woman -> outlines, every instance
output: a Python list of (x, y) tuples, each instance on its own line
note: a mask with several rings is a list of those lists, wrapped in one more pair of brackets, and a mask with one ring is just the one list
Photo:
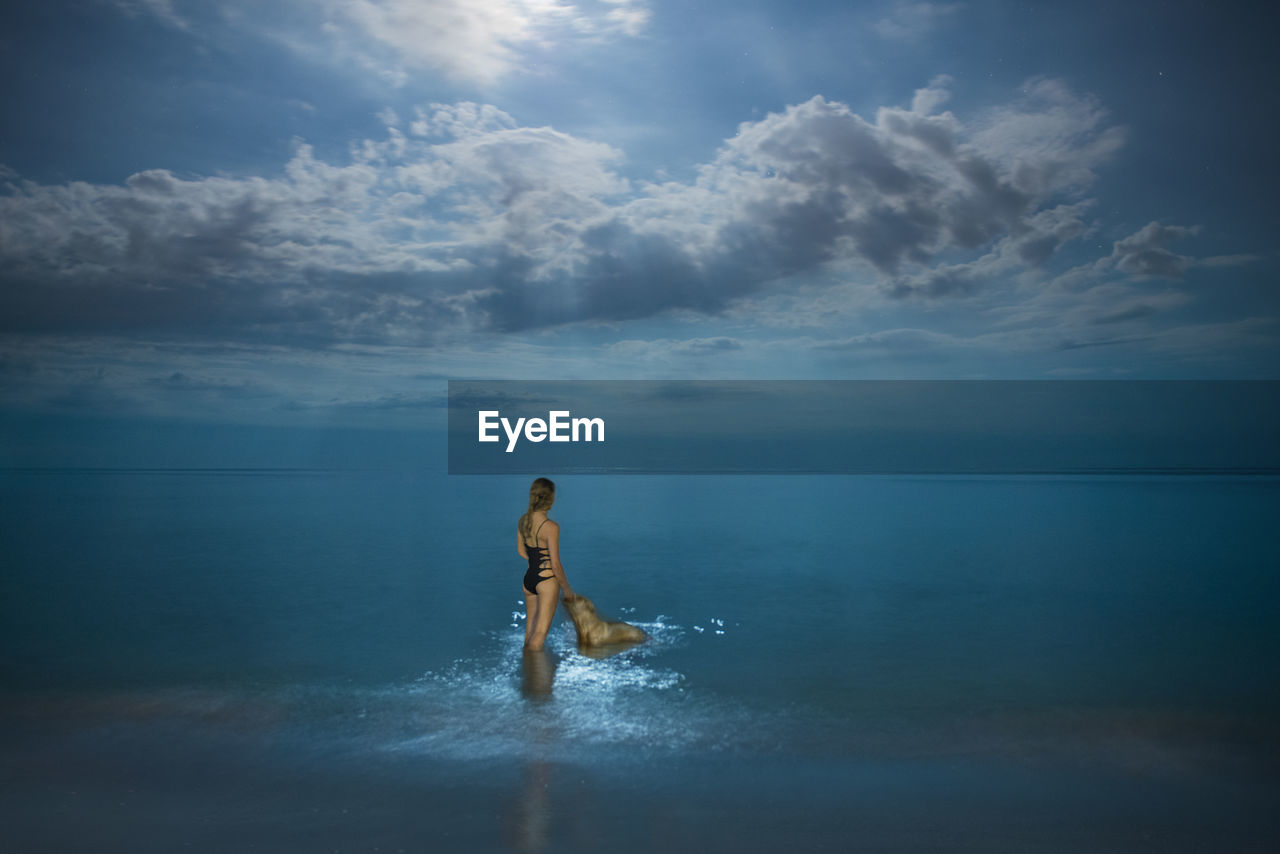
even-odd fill
[(526, 603), (526, 620), (525, 649), (537, 651), (543, 648), (556, 608), (560, 591), (563, 587), (566, 601), (576, 597), (567, 580), (559, 555), (559, 525), (548, 519), (547, 513), (555, 501), (555, 484), (548, 479), (539, 477), (531, 484), (528, 511), (518, 520), (517, 553), (528, 560), (528, 569), (524, 577), (523, 587)]

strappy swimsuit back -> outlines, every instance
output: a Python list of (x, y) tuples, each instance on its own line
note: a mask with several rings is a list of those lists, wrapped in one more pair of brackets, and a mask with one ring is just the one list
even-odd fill
[[(537, 586), (540, 582), (556, 577), (550, 567), (550, 558), (547, 550), (537, 546), (537, 536), (542, 526), (547, 521), (544, 517), (543, 522), (539, 524), (538, 529), (534, 531), (534, 545), (525, 544), (528, 555), (529, 567), (523, 579), (524, 590), (532, 595), (537, 595), (536, 590)], [(552, 574), (542, 575), (543, 570)]]

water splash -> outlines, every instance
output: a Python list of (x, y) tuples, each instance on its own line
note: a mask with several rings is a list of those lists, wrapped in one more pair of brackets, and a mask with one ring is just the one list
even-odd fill
[[(490, 633), (491, 656), (473, 660), (459, 660), (443, 671), (426, 673), (403, 691), (422, 703), (419, 734), (384, 745), (384, 749), (468, 759), (541, 754), (570, 744), (600, 748), (623, 745), (630, 751), (682, 750), (697, 744), (711, 746), (722, 740), (725, 727), (714, 719), (713, 706), (687, 694), (684, 674), (656, 663), (664, 651), (684, 642), (685, 629), (660, 617), (650, 622), (634, 622), (648, 633), (651, 640), (603, 660), (579, 654), (571, 626), (564, 625), (549, 637), (544, 661), (540, 664), (523, 659), (523, 637), (509, 632)], [(529, 681), (546, 683), (544, 687), (530, 689)]]

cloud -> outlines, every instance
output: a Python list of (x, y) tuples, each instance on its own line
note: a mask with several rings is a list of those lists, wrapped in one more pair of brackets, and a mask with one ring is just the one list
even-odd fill
[(1237, 320), (1218, 322), (1187, 323), (1161, 328), (1152, 328), (1125, 333), (1086, 332), (1081, 329), (1074, 334), (1066, 330), (1058, 336), (1056, 347), (1064, 351), (1117, 347), (1127, 347), (1136, 351), (1174, 360), (1194, 360), (1197, 364), (1232, 363), (1253, 352), (1275, 351), (1277, 346), (1276, 319), (1272, 317), (1248, 317)]
[(956, 336), (919, 328), (900, 328), (884, 330), (836, 339), (831, 339), (814, 342), (811, 347), (816, 350), (839, 351), (888, 355), (921, 355), (934, 354), (941, 351), (973, 346), (973, 342)]
[[(181, 177), (160, 168), (136, 173), (122, 185), (40, 184), (0, 173), (1, 328), (11, 331), (169, 330), (241, 338), (414, 343), (444, 330), (521, 330), (581, 321), (617, 321), (677, 309), (712, 314), (791, 277), (837, 264), (862, 268), (873, 287), (935, 299), (975, 291), (990, 274), (1041, 265), (1086, 228), (1080, 195), (1117, 140), (1094, 102), (1042, 81), (1029, 85), (1016, 104), (988, 111), (972, 126), (940, 108), (949, 83), (941, 77), (917, 93), (911, 108), (882, 108), (870, 122), (841, 104), (818, 97), (740, 127), (692, 181), (636, 184), (620, 176), (621, 150), (546, 127), (527, 127), (495, 107), (470, 103), (425, 105), (404, 117), (384, 110), (385, 138), (354, 142), (348, 163), (327, 163), (302, 141), (279, 175), (255, 177)], [(1156, 270), (1172, 231), (1132, 238), (1112, 263)], [(967, 255), (975, 260), (938, 264), (938, 258)], [(1010, 146), (1000, 127), (1028, 147)]]
[(997, 241), (991, 251), (971, 261), (955, 264), (942, 264), (895, 280), (890, 292), (893, 297), (914, 297), (937, 298), (975, 294), (995, 278), (1025, 268), (1039, 268), (1059, 251), (1065, 244), (1088, 232), (1088, 227), (1082, 217), (1092, 203), (1086, 201), (1044, 209), (1026, 217), (1012, 229), (1010, 234)]
[(1108, 160), (1125, 143), (1125, 128), (1109, 124), (1109, 114), (1094, 96), (1075, 93), (1061, 80), (1039, 77), (1027, 81), (1015, 101), (989, 109), (973, 123), (971, 144), (988, 158), (999, 178), (1033, 194), (1080, 191), (1094, 183), (1098, 165)]
[[(425, 356), (423, 348), (337, 346), (321, 350), (194, 340), (40, 335), (5, 337), (0, 352), (0, 408), (10, 411), (62, 411), (89, 414), (124, 414), (272, 424), (312, 422), (317, 424), (360, 423), (348, 417), (380, 410), (401, 421), (430, 416), (431, 402), (444, 396), (444, 377), (422, 371), (425, 359), (455, 376), (476, 372), (488, 354), (444, 348)], [(509, 366), (515, 358), (529, 358), (529, 352), (514, 354), (511, 347), (493, 357)], [(481, 372), (495, 373), (502, 369), (496, 365)]]
[(887, 39), (903, 41), (912, 41), (927, 35), (965, 7), (964, 3), (912, 2), (908, 0), (899, 0), (893, 3), (889, 13), (876, 21), (873, 27), (876, 33)]
[(1192, 236), (1199, 232), (1199, 227), (1166, 226), (1153, 221), (1131, 236), (1115, 243), (1110, 261), (1116, 270), (1142, 276), (1156, 276), (1179, 279), (1183, 277), (1187, 269), (1193, 262), (1192, 258), (1174, 254), (1167, 249), (1168, 244), (1176, 240)]
[[(378, 65), (386, 55), (400, 67), (438, 70), (455, 77), (489, 85), (518, 67), (520, 48), (539, 39), (541, 30), (572, 15), (573, 7), (550, 0), (528, 2), (524, 0), (333, 0), (325, 4), (332, 21), (326, 29), (337, 43), (362, 56), (371, 65)], [(364, 37), (363, 42), (352, 40), (352, 31)]]
[(629, 339), (612, 343), (607, 349), (610, 355), (627, 359), (653, 360), (673, 357), (682, 358), (699, 358), (743, 350), (743, 343), (735, 338), (723, 336), (705, 338), (697, 338), (678, 340), (668, 338), (643, 340)]
[(436, 393), (419, 393), (415, 394), (399, 392), (347, 401), (335, 401), (312, 408), (341, 409), (372, 412), (397, 411), (428, 411), (448, 408), (447, 396)]
[(114, 0), (114, 5), (128, 15), (147, 14), (153, 15), (172, 26), (182, 30), (190, 30), (190, 24), (175, 9), (173, 0)]
[(251, 399), (273, 397), (275, 392), (256, 383), (245, 379), (234, 380), (205, 376), (195, 376), (179, 371), (174, 371), (166, 376), (147, 377), (141, 381), (150, 389), (165, 395), (178, 395), (183, 398), (198, 397), (207, 397), (223, 400)]
[(181, 178), (163, 169), (135, 173), (122, 187), (72, 183), (54, 187), (11, 179), (0, 186), (0, 272), (9, 284), (3, 295), (9, 329), (178, 328), (193, 330), (274, 328), (331, 338), (388, 340), (403, 323), (417, 331), (463, 318), (468, 300), (453, 283), (484, 278), (488, 252), (495, 244), (533, 256), (554, 251), (563, 218), (577, 222), (601, 209), (599, 197), (627, 190), (627, 184), (609, 169), (620, 154), (606, 145), (579, 140), (546, 128), (517, 128), (505, 114), (464, 104), (421, 109), (409, 135), (389, 127), (387, 140), (356, 145), (351, 164), (339, 167), (316, 159), (310, 147), (301, 143), (282, 175), (272, 178)]
[(1061, 205), (1041, 211), (1025, 220), (1018, 234), (1010, 238), (1008, 247), (1021, 263), (1037, 268), (1044, 264), (1058, 252), (1066, 243), (1088, 233), (1089, 227), (1083, 217), (1093, 203), (1086, 201), (1069, 205)]
[(639, 35), (646, 27), (651, 17), (651, 12), (641, 0), (602, 0), (612, 6), (604, 15), (604, 28), (608, 30), (616, 30), (632, 36)]
[(1261, 255), (1249, 253), (1211, 256), (1195, 260), (1195, 266), (1213, 268), (1243, 266), (1259, 262), (1264, 259)]
[(1150, 348), (1155, 351), (1200, 359), (1231, 361), (1242, 351), (1256, 350), (1275, 352), (1277, 345), (1277, 318), (1258, 316), (1229, 321), (1185, 324), (1154, 332), (1150, 340)]
[(1158, 279), (1181, 281), (1192, 267), (1217, 268), (1244, 266), (1261, 260), (1260, 256), (1252, 254), (1221, 255), (1201, 258), (1176, 254), (1168, 248), (1171, 243), (1197, 236), (1202, 230), (1201, 226), (1166, 225), (1157, 221), (1152, 221), (1131, 235), (1114, 242), (1111, 253), (1088, 263), (1073, 267), (1058, 275), (1045, 287), (1046, 292), (1082, 292), (1097, 288), (1098, 283), (1122, 277), (1135, 281)]
[(1258, 317), (1218, 323), (1194, 322), (1190, 307), (1206, 294), (1184, 285), (1183, 280), (1192, 269), (1237, 266), (1258, 261), (1255, 255), (1210, 256), (1206, 258), (1177, 254), (1169, 246), (1200, 234), (1201, 226), (1166, 225), (1155, 220), (1127, 236), (1113, 242), (1109, 253), (1044, 280), (1037, 279), (1019, 300), (987, 309), (994, 335), (1002, 337), (1010, 350), (1052, 348), (1065, 352), (1120, 348), (1130, 353), (1142, 353), (1148, 360), (1193, 358), (1207, 361), (1236, 359), (1275, 345), (1273, 320)]
[[(1021, 241), (1023, 263), (1042, 263), (1055, 248), (1083, 230), (1068, 210), (1057, 223), (1042, 205), (1058, 196), (1078, 194), (1092, 179), (1092, 168), (1109, 156), (1118, 137), (1101, 124), (1100, 110), (1087, 98), (1071, 104), (1062, 86), (1030, 85), (1019, 106), (986, 116), (979, 131), (987, 146), (974, 145), (967, 128), (951, 113), (926, 113), (941, 103), (941, 80), (932, 83), (911, 109), (885, 108), (869, 123), (842, 104), (817, 97), (756, 122), (744, 123), (692, 184), (655, 184), (583, 233), (582, 248), (566, 278), (552, 277), (541, 283), (533, 305), (526, 290), (503, 287), (486, 304), (498, 325), (510, 327), (560, 322), (583, 316), (624, 319), (675, 307), (711, 312), (772, 282), (839, 260), (856, 260), (891, 278), (907, 267), (925, 268), (943, 251), (978, 249), (1006, 235)], [(1002, 122), (1047, 155), (1044, 163), (1032, 164), (1022, 150), (990, 146)], [(1093, 133), (1063, 119), (1064, 113), (1089, 119)], [(936, 297), (959, 289), (948, 285), (924, 291)], [(1054, 142), (1055, 134), (1066, 134), (1076, 143)]]
[[(517, 72), (528, 70), (529, 53), (641, 35), (652, 16), (646, 0), (589, 0), (578, 4), (552, 0), (279, 0), (269, 5), (250, 0), (227, 0), (219, 5), (220, 20), (237, 31), (271, 38), (312, 61), (360, 67), (395, 85), (402, 85), (419, 72), (438, 73), (463, 83), (488, 87)], [(127, 14), (149, 13), (189, 33), (195, 29), (180, 13), (177, 0), (113, 0)]]

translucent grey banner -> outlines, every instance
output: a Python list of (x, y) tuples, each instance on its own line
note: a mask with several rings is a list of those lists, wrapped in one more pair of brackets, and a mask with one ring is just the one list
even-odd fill
[(448, 404), (448, 461), (450, 474), (553, 474), (966, 473), (1187, 473), (1280, 474), (1280, 381), (449, 381)]

